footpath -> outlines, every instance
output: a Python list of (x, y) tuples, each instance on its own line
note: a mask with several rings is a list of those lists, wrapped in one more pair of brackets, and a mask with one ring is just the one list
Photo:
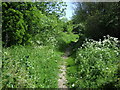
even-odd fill
[(59, 75), (58, 84), (58, 88), (67, 88), (66, 83), (67, 83), (66, 76), (66, 60), (68, 57), (70, 53), (70, 48), (67, 48), (64, 55), (62, 56), (63, 60), (63, 62), (61, 63), (59, 71), (60, 71)]

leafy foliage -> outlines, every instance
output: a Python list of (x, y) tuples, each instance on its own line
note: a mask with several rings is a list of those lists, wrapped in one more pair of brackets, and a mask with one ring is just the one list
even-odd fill
[(54, 1), (56, 2), (35, 2), (36, 7), (40, 10), (41, 10), (41, 13), (42, 11), (45, 15), (49, 16), (47, 15), (55, 15), (57, 17), (61, 17), (65, 15), (66, 5), (66, 3), (64, 2), (58, 2)]
[[(103, 3), (99, 2), (99, 3), (94, 2), (90, 3), (82, 2), (84, 3), (78, 3), (75, 14), (72, 20), (69, 21), (65, 18), (61, 18), (64, 14), (65, 7), (66, 7), (65, 3), (61, 2), (2, 2), (2, 17), (3, 21), (2, 22), (3, 26), (2, 35), (3, 46), (6, 46), (3, 48), (2, 61), (3, 59), (2, 70), (2, 80), (3, 88), (57, 88), (58, 70), (58, 64), (62, 63), (61, 58), (62, 53), (59, 51), (64, 51), (69, 46), (70, 51), (67, 53), (74, 53), (75, 56), (68, 58), (67, 63), (67, 71), (68, 87), (73, 88), (81, 87), (82, 88), (101, 88), (112, 87), (112, 88), (120, 86), (120, 82), (119, 78), (120, 70), (119, 56), (120, 52), (119, 47), (119, 42), (116, 38), (110, 37), (104, 37), (104, 41), (93, 41), (95, 40), (99, 40), (99, 38), (103, 39), (103, 36), (108, 34), (115, 37), (119, 37), (119, 28), (120, 30), (119, 19), (120, 13), (118, 12), (119, 8), (119, 3)], [(87, 38), (93, 38), (88, 40), (83, 44), (81, 43)], [(78, 49), (75, 47), (81, 47)], [(72, 52), (76, 50), (76, 53)], [(8, 48), (8, 46), (12, 46)], [(75, 50), (71, 50), (75, 48)]]
[(120, 17), (119, 18), (120, 14), (119, 11), (120, 7), (120, 3), (118, 2), (81, 2), (83, 3), (78, 3), (76, 4), (77, 8), (75, 9), (75, 13), (73, 17), (73, 20), (74, 24), (84, 24), (85, 28), (86, 29), (82, 29), (80, 26), (79, 29), (74, 30), (77, 32), (78, 30), (78, 33), (80, 28), (83, 32), (82, 33), (86, 36), (84, 37), (90, 38), (96, 40), (103, 39), (103, 36), (109, 35), (115, 37), (117, 37), (119, 40), (120, 29), (120, 25), (119, 21)]
[[(60, 32), (61, 27), (60, 28), (56, 26), (62, 26), (58, 23), (59, 21), (59, 16), (61, 15), (62, 17), (62, 14), (58, 15), (58, 10), (60, 14), (60, 12), (64, 12), (64, 8), (61, 9), (60, 6), (62, 7), (62, 4), (65, 8), (65, 6), (62, 2), (60, 3), (52, 3), (43, 2), (39, 3), (35, 2), (36, 3), (28, 2), (6, 2), (2, 3), (3, 10), (2, 8), (3, 15), (3, 28), (2, 35), (3, 33), (2, 41), (4, 42), (3, 45), (5, 46), (9, 46), (18, 44), (22, 44), (22, 45), (31, 43), (31, 41), (36, 41), (32, 38), (35, 37), (39, 35), (41, 35), (42, 32), (44, 36), (41, 36), (42, 41), (46, 41), (42, 39), (44, 38), (48, 39), (49, 36), (50, 38), (57, 34), (58, 29)], [(50, 10), (54, 8), (54, 10), (52, 11)], [(55, 29), (56, 28), (57, 28), (57, 30)]]
[(73, 26), (71, 21), (66, 22), (65, 24), (63, 23), (64, 24), (63, 28), (64, 30), (61, 34), (62, 36), (60, 37), (64, 40), (62, 41), (66, 41), (64, 42), (68, 44), (72, 42), (77, 42), (78, 38), (79, 38), (78, 34), (75, 34), (71, 31), (73, 30)]
[[(119, 59), (120, 51), (118, 47), (117, 46), (118, 40), (116, 38), (110, 37), (108, 35), (107, 39), (105, 36), (105, 39), (102, 41), (87, 40), (82, 46), (82, 47), (78, 49), (75, 60), (71, 61), (75, 63), (72, 64), (68, 62), (68, 67), (68, 83), (69, 87), (80, 88), (104, 88), (105, 86), (109, 88), (114, 88), (118, 82), (119, 77), (117, 76), (118, 72), (117, 73), (119, 63)], [(112, 84), (109, 86), (107, 85)], [(73, 70), (71, 69), (74, 68)]]

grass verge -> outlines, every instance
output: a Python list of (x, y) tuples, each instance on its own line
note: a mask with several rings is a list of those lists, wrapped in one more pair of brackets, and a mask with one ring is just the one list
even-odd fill
[(41, 46), (37, 47), (27, 46), (13, 46), (15, 47), (3, 48), (2, 63), (2, 88), (57, 88), (58, 82), (57, 83), (58, 77), (58, 65), (61, 59), (61, 54), (63, 54), (59, 52), (53, 48), (50, 48), (50, 46)]

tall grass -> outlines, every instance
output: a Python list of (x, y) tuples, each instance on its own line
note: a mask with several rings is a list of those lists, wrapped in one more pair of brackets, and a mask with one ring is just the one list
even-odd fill
[(3, 48), (3, 53), (2, 62), (3, 60), (2, 69), (2, 88), (57, 88), (58, 72), (58, 66), (59, 62), (61, 59), (61, 53), (56, 51), (55, 49), (50, 47), (51, 46), (41, 46), (37, 47), (25, 46), (12, 46), (14, 47), (7, 48)]

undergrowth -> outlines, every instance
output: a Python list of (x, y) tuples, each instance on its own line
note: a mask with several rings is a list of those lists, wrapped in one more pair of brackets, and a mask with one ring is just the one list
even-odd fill
[(108, 36), (102, 41), (86, 40), (86, 42), (78, 49), (76, 54), (75, 59), (71, 58), (67, 60), (67, 71), (68, 87), (73, 88), (99, 88), (97, 89), (104, 88), (118, 88), (120, 84), (119, 73), (120, 75), (120, 68), (118, 68), (120, 63), (119, 64), (120, 56), (120, 51), (118, 42), (117, 38), (113, 38), (113, 37)]
[(29, 46), (12, 46), (14, 47), (4, 48), (3, 47), (2, 68), (2, 88), (57, 88), (58, 72), (58, 66), (59, 62), (61, 59), (61, 54), (63, 54), (59, 52), (53, 48), (52, 48), (49, 46), (39, 46), (35, 47)]

